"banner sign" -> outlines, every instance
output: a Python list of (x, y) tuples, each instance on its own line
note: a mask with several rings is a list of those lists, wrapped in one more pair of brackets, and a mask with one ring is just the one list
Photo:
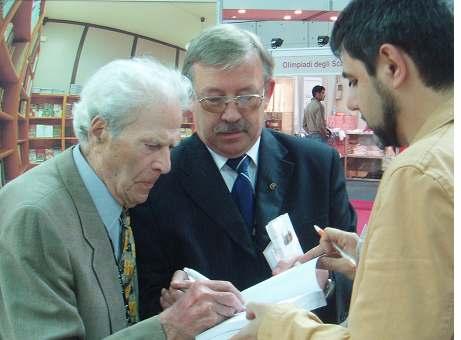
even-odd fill
[(289, 49), (285, 50), (275, 50), (272, 53), (275, 63), (274, 76), (284, 75), (337, 75), (342, 73), (342, 62), (337, 58), (327, 49)]

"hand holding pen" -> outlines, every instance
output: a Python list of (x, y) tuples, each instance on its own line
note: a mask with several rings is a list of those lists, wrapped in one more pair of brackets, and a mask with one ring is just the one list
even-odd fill
[(357, 234), (348, 232), (333, 228), (328, 228), (322, 229), (317, 226), (313, 226), (321, 237), (319, 245), (313, 248), (304, 254), (301, 259), (301, 262), (305, 262), (319, 256), (317, 267), (318, 268), (342, 273), (352, 280), (355, 276), (357, 261), (355, 257), (356, 248), (359, 238)]
[(200, 280), (210, 280), (200, 273), (192, 269), (186, 267), (182, 270), (179, 270), (175, 272), (172, 278), (169, 289), (165, 288), (161, 290), (160, 302), (161, 308), (165, 309), (169, 307), (177, 301), (184, 293), (187, 288), (178, 289), (176, 286), (182, 282), (192, 282)]

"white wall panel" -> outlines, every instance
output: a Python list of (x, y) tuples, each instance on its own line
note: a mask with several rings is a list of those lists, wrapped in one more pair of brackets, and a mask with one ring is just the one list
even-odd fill
[(108, 30), (90, 27), (88, 31), (83, 47), (75, 83), (83, 85), (90, 76), (100, 67), (115, 59), (130, 57), (134, 37), (130, 35)]
[(173, 67), (175, 66), (176, 50), (175, 48), (171, 47), (161, 44), (145, 39), (138, 39), (137, 44), (135, 55), (137, 56), (148, 55), (153, 57), (162, 63), (167, 66)]
[(83, 30), (83, 26), (48, 22), (43, 26), (43, 40), (47, 40), (41, 42), (39, 57), (35, 72), (35, 78), (33, 81), (33, 87), (60, 89), (67, 92), (70, 82), (74, 63), (79, 43)]

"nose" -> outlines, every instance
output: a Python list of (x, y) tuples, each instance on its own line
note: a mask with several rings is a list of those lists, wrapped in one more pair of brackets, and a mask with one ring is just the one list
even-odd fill
[(160, 174), (165, 174), (169, 172), (171, 169), (171, 155), (170, 148), (167, 146), (163, 146), (154, 160), (152, 164), (153, 169), (162, 173)]
[(360, 110), (359, 104), (358, 101), (358, 97), (353, 89), (350, 89), (350, 90), (347, 101), (347, 105), (348, 109), (353, 111), (356, 110)]
[(237, 105), (237, 104), (234, 100), (230, 100), (226, 105), (224, 112), (221, 115), (221, 119), (228, 122), (235, 122), (239, 120), (242, 116), (238, 110)]

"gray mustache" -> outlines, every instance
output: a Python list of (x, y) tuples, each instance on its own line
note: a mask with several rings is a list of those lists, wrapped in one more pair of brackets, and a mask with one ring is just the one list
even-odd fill
[(246, 121), (242, 120), (239, 121), (234, 123), (226, 123), (222, 122), (214, 128), (214, 133), (226, 133), (243, 132), (247, 132), (248, 130), (248, 125)]

